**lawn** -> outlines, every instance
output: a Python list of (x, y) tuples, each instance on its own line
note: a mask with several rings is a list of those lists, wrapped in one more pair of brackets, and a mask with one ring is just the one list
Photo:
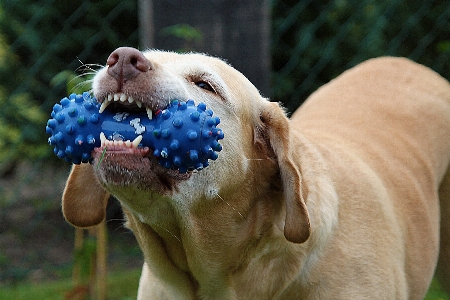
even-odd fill
[(450, 296), (443, 291), (442, 291), (441, 287), (437, 281), (435, 280), (433, 280), (433, 281), (426, 297), (425, 296), (425, 300), (450, 300)]
[[(0, 299), (5, 300), (27, 300), (31, 299), (36, 300), (58, 300), (65, 299), (65, 295), (74, 289), (71, 281), (71, 279), (37, 284), (27, 284), (23, 283), (10, 287), (0, 287)], [(139, 269), (117, 272), (113, 272), (108, 275), (108, 284), (107, 288), (108, 294), (108, 300), (127, 300), (136, 299), (138, 285), (141, 269)]]
[[(5, 300), (27, 300), (31, 299), (36, 300), (59, 300), (64, 299), (64, 296), (73, 289), (72, 282), (69, 279), (65, 280), (38, 284), (26, 284), (24, 283), (16, 285), (13, 287), (0, 287), (0, 299)], [(137, 289), (141, 269), (135, 269), (135, 270), (110, 273), (108, 277), (108, 300), (127, 300), (136, 299)], [(436, 281), (433, 281), (431, 288), (425, 299), (426, 300), (450, 300), (450, 297), (442, 291), (439, 285)]]

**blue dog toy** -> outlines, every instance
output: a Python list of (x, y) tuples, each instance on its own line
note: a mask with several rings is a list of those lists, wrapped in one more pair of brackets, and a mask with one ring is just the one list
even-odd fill
[(54, 153), (60, 158), (75, 164), (92, 162), (91, 152), (97, 147), (101, 147), (101, 139), (105, 138), (116, 143), (106, 142), (118, 146), (133, 148), (148, 147), (153, 150), (153, 155), (159, 158), (159, 163), (166, 168), (178, 169), (181, 174), (195, 169), (200, 170), (209, 165), (208, 159), (216, 160), (222, 148), (218, 141), (224, 137), (222, 130), (216, 127), (220, 122), (220, 118), (213, 116), (212, 110), (206, 108), (205, 103), (199, 103), (196, 107), (193, 100), (188, 100), (187, 102), (175, 100), (165, 109), (157, 112), (155, 117), (150, 120), (145, 112), (137, 113), (104, 111), (99, 113), (100, 104), (86, 92), (81, 95), (73, 94), (61, 100), (59, 104), (55, 105), (46, 126), (46, 132), (50, 135), (49, 144), (54, 146)]

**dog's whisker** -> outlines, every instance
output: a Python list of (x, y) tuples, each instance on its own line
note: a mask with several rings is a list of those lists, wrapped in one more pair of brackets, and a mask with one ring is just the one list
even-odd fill
[(112, 219), (106, 220), (106, 224), (107, 223), (118, 221), (120, 222), (120, 226), (117, 227), (113, 230), (116, 231), (122, 229), (128, 229), (128, 227), (126, 225), (126, 219), (115, 218), (117, 219)]
[(90, 71), (89, 72), (85, 72), (76, 76), (75, 78), (86, 77), (91, 76), (93, 77), (96, 73), (97, 72)]
[[(89, 72), (87, 73), (85, 73), (77, 75), (70, 79), (69, 83), (72, 82), (72, 81), (80, 78), (86, 77), (88, 78), (84, 81), (82, 82), (89, 82), (89, 83), (93, 81), (93, 77), (92, 75), (95, 75), (95, 73)], [(88, 76), (92, 76), (92, 77), (88, 77)]]
[(98, 74), (98, 70), (95, 69), (87, 65), (82, 65), (75, 69), (76, 72), (81, 72), (85, 73), (87, 72), (96, 74), (97, 72)]
[(75, 85), (71, 90), (74, 91), (80, 88), (81, 87), (87, 86), (85, 85), (91, 86), (91, 82), (88, 80), (85, 81), (81, 82)]
[(111, 219), (108, 219), (107, 222), (120, 221), (122, 222), (127, 221), (125, 219), (121, 218), (115, 218)]
[(219, 198), (225, 203), (232, 209), (237, 213), (239, 214), (239, 215), (242, 219), (247, 221), (248, 223), (248, 220), (235, 208), (229, 203), (225, 200), (217, 193), (215, 195)]
[(168, 233), (177, 240), (181, 243), (181, 239), (174, 234), (169, 230), (168, 230), (165, 228), (155, 223), (152, 224), (160, 228)]
[(98, 64), (86, 64), (82, 62), (79, 58), (77, 58), (81, 65), (81, 66), (76, 69), (76, 71), (77, 71), (84, 67), (87, 70), (93, 71), (93, 72), (97, 73), (98, 71), (94, 69), (94, 67), (100, 69), (104, 67), (104, 65)]
[(99, 69), (104, 67), (104, 65), (98, 64), (83, 64), (82, 66), (88, 67), (88, 68), (92, 69), (92, 67), (94, 67), (99, 68)]

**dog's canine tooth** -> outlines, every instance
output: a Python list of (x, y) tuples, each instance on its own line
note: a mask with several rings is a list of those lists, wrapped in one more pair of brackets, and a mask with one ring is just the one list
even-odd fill
[(144, 136), (140, 135), (134, 139), (132, 143), (133, 147), (138, 148), (139, 145), (143, 138), (143, 137)]
[(102, 131), (100, 134), (101, 147), (104, 147), (105, 145), (105, 141), (107, 140), (105, 135)]
[(106, 100), (101, 104), (99, 111), (99, 113), (102, 113), (111, 102)]
[(152, 110), (150, 108), (146, 108), (146, 111), (149, 119), (152, 120)]

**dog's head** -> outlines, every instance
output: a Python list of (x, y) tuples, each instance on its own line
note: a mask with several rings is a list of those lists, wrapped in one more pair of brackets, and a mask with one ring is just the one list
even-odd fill
[(301, 243), (309, 237), (309, 220), (302, 192), (300, 170), (293, 161), (290, 143), (289, 123), (281, 107), (262, 98), (257, 89), (239, 72), (220, 59), (200, 54), (178, 54), (170, 52), (154, 51), (141, 52), (132, 48), (119, 48), (109, 56), (106, 66), (96, 74), (93, 84), (94, 95), (105, 109), (136, 110), (146, 110), (149, 115), (166, 107), (173, 99), (182, 100), (193, 99), (196, 103), (203, 102), (221, 119), (220, 127), (224, 130), (225, 137), (221, 142), (223, 149), (216, 161), (211, 161), (209, 166), (203, 170), (182, 174), (175, 170), (169, 170), (159, 165), (156, 158), (150, 152), (113, 150), (104, 152), (94, 151), (94, 164), (74, 165), (68, 180), (63, 198), (63, 211), (67, 220), (76, 226), (85, 227), (95, 225), (104, 219), (107, 196), (111, 193), (118, 198), (125, 207), (142, 221), (150, 223), (156, 203), (168, 203), (178, 211), (178, 215), (206, 205), (211, 199), (224, 198), (235, 208), (243, 211), (257, 195), (266, 193), (266, 189), (277, 189), (284, 197), (285, 216), (284, 233), (288, 240)]

